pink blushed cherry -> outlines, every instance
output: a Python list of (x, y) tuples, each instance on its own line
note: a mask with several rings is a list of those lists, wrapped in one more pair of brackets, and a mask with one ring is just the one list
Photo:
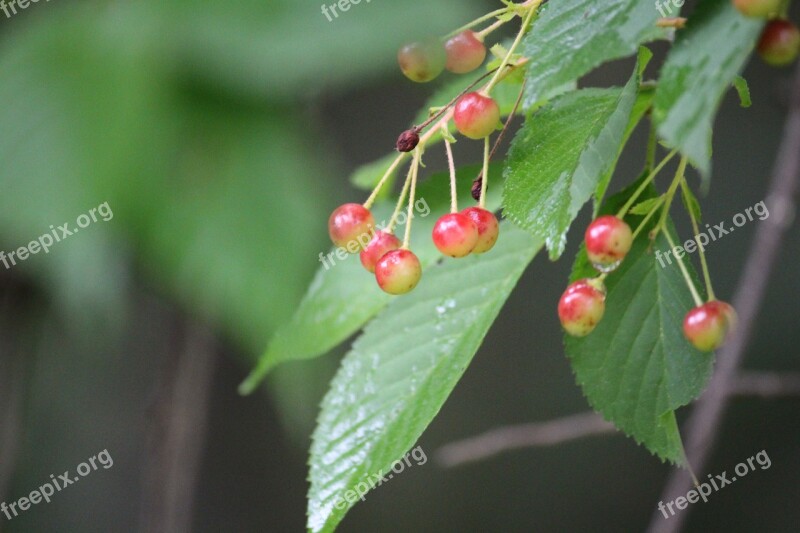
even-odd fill
[(729, 303), (713, 300), (690, 310), (684, 319), (683, 326), (684, 335), (694, 347), (703, 352), (709, 352), (717, 349), (723, 345), (729, 333), (733, 328), (737, 320), (735, 310)]
[(570, 284), (561, 297), (558, 306), (558, 315), (563, 328), (570, 335), (576, 337), (583, 337), (591, 333), (602, 319), (605, 312), (605, 291), (601, 281), (595, 280), (583, 279)]
[(378, 261), (388, 252), (401, 248), (401, 242), (394, 234), (382, 231), (378, 231), (364, 250), (360, 252), (360, 260), (365, 269), (371, 273), (374, 273)]
[(456, 127), (461, 134), (472, 139), (482, 139), (492, 134), (500, 124), (500, 109), (496, 101), (490, 97), (476, 92), (470, 92), (459, 98), (454, 107), (453, 116)]
[(464, 257), (470, 254), (478, 243), (479, 237), (479, 233), (477, 225), (467, 215), (460, 213), (452, 213), (441, 216), (435, 225), (432, 234), (433, 241), (438, 250), (443, 254), (451, 257), (458, 258)]
[(406, 294), (415, 288), (421, 279), (422, 271), (420, 261), (414, 253), (406, 249), (398, 249), (387, 253), (376, 263), (375, 274), (378, 285), (384, 292), (394, 295)]
[(374, 220), (370, 211), (360, 204), (348, 203), (337, 208), (330, 216), (328, 224), (330, 238), (335, 245), (346, 249), (350, 252), (354, 253), (364, 248), (369, 243), (369, 236), (372, 232), (374, 227)]
[(499, 236), (499, 223), (496, 217), (491, 211), (478, 207), (471, 207), (463, 210), (462, 213), (473, 221), (478, 230), (478, 240), (471, 253), (480, 254), (487, 252), (493, 248)]
[(466, 30), (449, 39), (445, 44), (445, 48), (447, 56), (446, 67), (448, 71), (458, 74), (470, 73), (482, 65), (487, 55), (485, 44), (478, 38), (476, 33), (470, 30)]
[(588, 258), (595, 268), (601, 272), (611, 272), (620, 264), (632, 247), (633, 237), (631, 230), (627, 223), (615, 216), (607, 215), (598, 218), (591, 223), (585, 233), (585, 241)]

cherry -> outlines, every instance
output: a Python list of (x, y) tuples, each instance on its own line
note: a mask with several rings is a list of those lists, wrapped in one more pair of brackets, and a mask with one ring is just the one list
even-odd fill
[(798, 55), (800, 51), (800, 31), (797, 26), (787, 20), (774, 20), (768, 22), (761, 35), (757, 48), (760, 55), (765, 62), (773, 66), (783, 66), (792, 63)]
[(378, 231), (365, 249), (361, 251), (360, 256), (361, 262), (365, 269), (372, 273), (375, 272), (377, 262), (388, 252), (401, 248), (401, 242), (394, 234), (382, 231)]
[(477, 226), (469, 216), (461, 213), (451, 213), (442, 216), (435, 224), (432, 235), (434, 244), (442, 254), (456, 258), (464, 257), (470, 254), (476, 246), (479, 240), (479, 230)]
[(428, 82), (439, 76), (445, 67), (447, 56), (444, 46), (438, 39), (431, 39), (424, 41), (412, 43), (403, 46), (398, 52), (398, 62), (404, 75), (411, 80), (417, 82)]
[(372, 232), (374, 225), (374, 220), (370, 211), (360, 204), (349, 203), (341, 206), (332, 213), (328, 221), (329, 232), (332, 242), (337, 246), (344, 248), (351, 253), (355, 253), (365, 247), (369, 241), (368, 237)]
[(558, 305), (558, 314), (563, 328), (569, 335), (577, 337), (584, 337), (593, 331), (604, 315), (605, 309), (605, 289), (602, 283), (598, 280), (582, 279), (571, 284), (562, 295)]
[(714, 300), (694, 308), (687, 313), (683, 323), (684, 336), (699, 350), (705, 352), (712, 351), (722, 346), (730, 330), (734, 327), (736, 320), (736, 314), (734, 308), (729, 304), (718, 300)]
[(393, 295), (398, 295), (407, 293), (414, 289), (419, 282), (422, 274), (420, 262), (414, 253), (406, 249), (398, 249), (386, 253), (377, 263), (375, 269), (376, 280), (383, 291)]
[(483, 139), (495, 131), (500, 122), (500, 108), (494, 99), (476, 92), (471, 92), (462, 96), (456, 103), (454, 109), (454, 122), (459, 132), (471, 139)]
[(486, 48), (484, 44), (472, 30), (466, 30), (461, 33), (449, 39), (445, 44), (446, 55), (447, 55), (446, 67), (448, 71), (458, 74), (462, 74), (471, 72), (478, 68), (484, 61), (486, 57)]
[(463, 214), (470, 218), (477, 227), (478, 231), (478, 239), (477, 243), (471, 252), (477, 254), (485, 253), (494, 247), (499, 235), (499, 224), (497, 219), (493, 213), (485, 209), (478, 207), (470, 207), (462, 211)]
[(622, 220), (616, 216), (606, 215), (598, 218), (591, 223), (585, 232), (585, 241), (588, 258), (597, 270), (604, 272), (609, 272), (615, 269), (629, 252), (633, 242), (633, 237), (630, 227)]
[(733, 0), (735, 7), (744, 15), (750, 17), (765, 18), (777, 14), (780, 10), (783, 0)]

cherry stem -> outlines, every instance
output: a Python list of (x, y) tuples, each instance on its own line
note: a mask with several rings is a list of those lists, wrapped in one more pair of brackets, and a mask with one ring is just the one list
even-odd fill
[[(713, 290), (710, 276), (710, 272), (707, 263), (704, 247), (703, 245), (698, 244), (698, 247), (703, 274), (709, 301), (716, 300), (715, 294)], [(687, 207), (690, 206), (690, 193), (688, 184), (685, 178), (681, 182), (682, 193), (686, 201), (687, 209), (690, 217), (695, 237), (700, 234), (700, 232), (695, 214), (691, 208)]]
[(658, 223), (651, 233), (651, 239), (655, 238), (659, 232), (665, 228), (671, 205), (678, 187), (682, 180), (685, 179), (685, 171), (688, 161), (687, 157), (683, 157), (681, 160), (677, 171), (675, 177), (666, 194), (664, 204), (660, 218)]
[(673, 150), (663, 159), (655, 169), (653, 169), (634, 193), (618, 212), (616, 216), (621, 219), (627, 214), (629, 210), (634, 204), (647, 187), (668, 162), (674, 157), (678, 150)]
[(528, 5), (526, 4), (529, 10), (513, 43), (509, 49), (506, 55), (503, 59), (497, 71), (485, 89), (484, 92), (488, 95), (494, 87), (499, 81), (499, 75), (510, 62), (510, 60), (526, 31), (542, 0), (535, 0)]
[(408, 249), (410, 244), (411, 231), (412, 221), (414, 217), (413, 210), (415, 199), (416, 185), (421, 154), (419, 147), (415, 149), (415, 154), (411, 169), (411, 181), (408, 205), (407, 218), (404, 240), (402, 247), (404, 249)]
[(407, 174), (404, 184), (388, 226), (387, 227), (387, 233), (393, 233), (400, 212), (404, 204), (404, 201), (408, 192), (414, 167), (415, 161), (412, 161)]
[[(691, 293), (696, 306), (702, 306), (703, 302), (683, 262), (683, 258), (678, 258), (676, 255), (677, 262), (686, 283)], [(668, 230), (663, 231), (663, 233), (672, 249), (677, 248)]]
[(646, 162), (645, 164), (648, 171), (652, 172), (655, 166), (655, 161), (657, 145), (657, 137), (655, 124), (651, 116), (651, 120), (646, 156)]
[(481, 191), (479, 205), (480, 208), (485, 209), (488, 184), (488, 175), (490, 155), (490, 139), (488, 135), (484, 140), (484, 151), (483, 172), (483, 176), (481, 186)]
[(496, 21), (496, 22), (477, 33), (476, 34), (477, 39), (483, 42), (487, 36), (503, 25), (510, 21), (512, 19), (506, 20), (501, 19)]
[(447, 155), (450, 177), (451, 199), (451, 213), (457, 213), (458, 210), (456, 179), (456, 173), (451, 143), (449, 139), (445, 136), (445, 146)]
[(634, 232), (632, 236), (632, 240), (635, 240), (647, 223), (655, 214), (658, 210), (663, 204), (664, 199), (662, 197), (653, 207), (638, 226)]
[(400, 153), (387, 170), (363, 205), (366, 209), (370, 209), (374, 203), (380, 191), (405, 157), (406, 153)]
[(447, 40), (473, 27), (493, 18), (501, 16), (507, 13), (514, 8), (510, 6), (508, 6), (503, 8), (493, 11), (474, 20), (466, 24), (446, 35), (442, 40)]

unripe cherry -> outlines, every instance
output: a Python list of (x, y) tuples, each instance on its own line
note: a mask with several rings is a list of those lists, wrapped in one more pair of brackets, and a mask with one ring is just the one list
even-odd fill
[(783, 0), (733, 0), (734, 6), (744, 15), (749, 17), (764, 18), (776, 15), (780, 11)]
[(784, 66), (793, 62), (797, 57), (800, 52), (800, 31), (797, 26), (787, 20), (774, 20), (767, 23), (763, 31), (757, 46), (759, 54), (765, 62), (773, 66)]
[(444, 45), (437, 39), (429, 39), (429, 40), (407, 44), (398, 50), (398, 62), (403, 73), (406, 77), (413, 81), (422, 83), (431, 81), (440, 75), (445, 67), (447, 57)]
[(456, 258), (464, 257), (470, 254), (477, 244), (479, 239), (479, 234), (477, 225), (467, 215), (460, 213), (451, 213), (442, 216), (435, 224), (432, 235), (434, 244), (441, 253), (448, 256)]
[(570, 335), (576, 337), (583, 337), (591, 333), (602, 319), (605, 311), (605, 290), (603, 284), (598, 280), (583, 279), (570, 284), (561, 297), (558, 306), (558, 315), (563, 328)]
[(448, 71), (458, 74), (470, 73), (482, 65), (486, 57), (486, 48), (484, 44), (472, 30), (466, 30), (451, 38), (445, 43), (445, 47), (447, 58), (446, 63), (446, 67)]
[(401, 242), (394, 234), (382, 231), (378, 231), (364, 250), (360, 252), (360, 260), (365, 269), (372, 273), (374, 273), (378, 261), (388, 252), (401, 248)]
[(374, 227), (374, 220), (370, 211), (360, 204), (349, 203), (341, 206), (332, 212), (328, 223), (330, 238), (335, 245), (344, 248), (351, 253), (355, 253), (362, 249), (368, 244), (370, 235)]
[(494, 99), (476, 92), (470, 92), (459, 98), (455, 105), (453, 116), (456, 127), (460, 133), (471, 139), (483, 139), (496, 130), (500, 123), (500, 108)]
[(729, 332), (733, 329), (737, 320), (735, 310), (729, 303), (713, 300), (691, 310), (687, 314), (683, 323), (684, 336), (700, 351), (707, 352), (715, 350), (723, 345)]
[(633, 236), (629, 225), (616, 216), (606, 215), (598, 218), (591, 223), (585, 233), (585, 239), (586, 249), (589, 260), (598, 271), (605, 272), (613, 271), (621, 262), (630, 250), (633, 242)]
[(478, 241), (471, 253), (480, 254), (491, 250), (497, 241), (499, 234), (499, 223), (496, 217), (491, 211), (478, 207), (471, 207), (463, 210), (462, 213), (472, 220), (478, 230)]
[(376, 280), (382, 290), (393, 295), (405, 294), (413, 290), (420, 281), (422, 273), (420, 261), (414, 253), (406, 249), (398, 249), (387, 253), (376, 263), (375, 272)]

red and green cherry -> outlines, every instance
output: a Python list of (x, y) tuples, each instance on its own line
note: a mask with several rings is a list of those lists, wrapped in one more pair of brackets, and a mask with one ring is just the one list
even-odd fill
[(768, 22), (763, 31), (757, 46), (758, 53), (764, 61), (770, 65), (775, 66), (785, 66), (791, 64), (797, 57), (800, 52), (800, 31), (796, 25), (787, 20), (773, 20)]
[(476, 244), (470, 253), (479, 254), (487, 252), (493, 248), (499, 236), (499, 224), (497, 219), (493, 213), (485, 209), (478, 207), (470, 207), (463, 210), (462, 214), (468, 217), (476, 225), (478, 232), (478, 239)]
[(734, 5), (744, 16), (759, 18), (765, 18), (774, 16), (780, 12), (784, 0), (733, 0)]
[(466, 30), (453, 37), (446, 41), (445, 45), (446, 57), (446, 69), (451, 72), (458, 74), (470, 73), (482, 65), (486, 57), (487, 52), (484, 44), (478, 37), (476, 33), (470, 30)]
[(440, 75), (444, 69), (447, 61), (447, 55), (444, 44), (436, 38), (408, 44), (398, 50), (398, 63), (404, 75), (411, 80), (420, 83), (431, 81)]
[(366, 247), (370, 240), (375, 225), (373, 217), (370, 211), (360, 204), (348, 203), (337, 208), (330, 216), (328, 223), (329, 234), (332, 241), (336, 246), (346, 249), (349, 253), (355, 253)]
[(470, 254), (479, 242), (479, 230), (477, 226), (470, 217), (462, 213), (450, 213), (439, 218), (434, 227), (432, 234), (433, 241), (437, 249), (443, 254), (451, 257), (458, 258), (464, 257)]
[(602, 281), (595, 279), (583, 279), (570, 284), (561, 297), (558, 306), (558, 315), (563, 328), (569, 335), (576, 337), (583, 337), (591, 333), (602, 319), (605, 312), (605, 289)]
[(399, 249), (402, 246), (400, 241), (394, 234), (383, 231), (378, 231), (366, 247), (360, 252), (360, 260), (365, 269), (371, 273), (374, 273), (378, 262), (384, 255), (391, 251)]
[(460, 97), (456, 102), (453, 112), (453, 117), (457, 130), (466, 137), (473, 139), (482, 139), (492, 134), (500, 125), (500, 110), (496, 101), (490, 97), (477, 92), (470, 92)]
[(630, 250), (633, 242), (633, 236), (630, 228), (627, 223), (615, 216), (607, 215), (598, 218), (591, 223), (585, 233), (585, 242), (588, 259), (599, 272), (611, 272), (619, 265)]
[(421, 265), (417, 256), (409, 250), (402, 248), (385, 253), (375, 265), (375, 275), (378, 285), (384, 292), (394, 295), (406, 294), (415, 288), (421, 279), (422, 273)]
[(684, 335), (694, 347), (703, 352), (709, 352), (717, 349), (723, 345), (730, 331), (734, 328), (736, 321), (736, 314), (734, 308), (728, 303), (716, 300), (712, 300), (689, 311), (685, 317), (683, 324)]

